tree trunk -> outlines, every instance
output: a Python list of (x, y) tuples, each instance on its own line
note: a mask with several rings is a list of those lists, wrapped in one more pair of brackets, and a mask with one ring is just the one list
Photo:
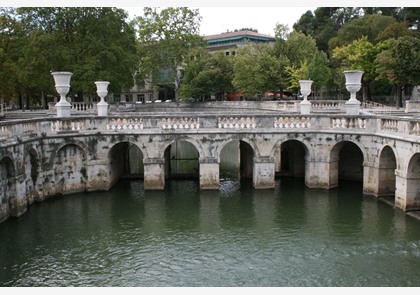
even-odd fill
[(398, 110), (401, 106), (402, 108), (402, 89), (401, 85), (396, 85), (396, 106)]

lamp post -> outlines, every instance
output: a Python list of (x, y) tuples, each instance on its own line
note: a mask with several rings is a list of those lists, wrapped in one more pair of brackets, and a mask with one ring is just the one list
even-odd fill
[(346, 88), (350, 93), (350, 98), (345, 104), (346, 110), (346, 114), (349, 115), (359, 115), (360, 106), (361, 102), (356, 99), (356, 93), (360, 90), (361, 86), (361, 80), (364, 73), (363, 71), (355, 70), (347, 70), (349, 71), (344, 71), (344, 73), (346, 80)]
[(110, 82), (104, 81), (98, 81), (96, 82), (95, 82), (97, 89), (97, 93), (100, 98), (100, 102), (98, 102), (97, 107), (98, 112), (98, 116), (107, 116), (108, 114), (108, 105), (104, 100), (104, 99), (108, 92), (107, 88)]
[(57, 117), (68, 117), (70, 116), (70, 112), (71, 104), (66, 100), (66, 96), (68, 93), (70, 89), (70, 80), (73, 73), (69, 72), (63, 72), (57, 71), (59, 72), (51, 72), (55, 82), (55, 86), (56, 90), (60, 95), (60, 99), (59, 101), (55, 106), (57, 110)]
[(313, 82), (312, 80), (299, 80), (300, 87), (300, 91), (303, 96), (303, 100), (300, 104), (301, 114), (309, 114), (311, 110), (311, 103), (312, 102), (308, 101), (307, 97), (311, 92), (311, 86)]

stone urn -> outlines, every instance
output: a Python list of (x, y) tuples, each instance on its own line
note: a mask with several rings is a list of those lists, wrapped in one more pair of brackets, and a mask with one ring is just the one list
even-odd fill
[(104, 101), (105, 98), (108, 93), (108, 89), (107, 89), (110, 82), (106, 81), (99, 81), (95, 82), (97, 89), (97, 93), (100, 98), (100, 102), (98, 102), (97, 107), (98, 112), (98, 116), (107, 116), (108, 114), (108, 104)]
[(363, 71), (355, 70), (347, 70), (349, 71), (344, 71), (344, 73), (346, 81), (346, 88), (350, 93), (350, 98), (345, 104), (346, 110), (346, 114), (351, 115), (359, 115), (360, 107), (360, 101), (358, 101), (356, 97), (356, 93), (361, 89), (361, 83), (362, 77), (364, 73)]
[(307, 98), (308, 96), (311, 92), (311, 86), (313, 82), (312, 80), (299, 80), (300, 87), (300, 91), (303, 96), (303, 100), (300, 104), (301, 115), (302, 114), (309, 114), (311, 110), (311, 103)]
[(55, 106), (57, 110), (57, 117), (69, 117), (70, 115), (71, 104), (66, 100), (66, 96), (68, 93), (70, 89), (70, 81), (73, 73), (69, 72), (64, 72), (58, 71), (56, 72), (51, 72), (55, 82), (55, 87), (60, 96), (60, 100), (59, 101)]

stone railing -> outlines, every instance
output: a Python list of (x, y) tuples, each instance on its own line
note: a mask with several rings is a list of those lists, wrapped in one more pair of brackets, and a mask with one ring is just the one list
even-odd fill
[(95, 110), (96, 104), (97, 103), (81, 102), (72, 102), (71, 105), (71, 111), (76, 112), (74, 111), (81, 112), (85, 111), (87, 112), (91, 112)]
[(218, 128), (221, 129), (251, 129), (256, 128), (256, 121), (254, 117), (219, 117), (218, 120)]
[(278, 117), (274, 118), (274, 128), (310, 128), (311, 125), (309, 117)]
[(175, 130), (176, 129), (199, 129), (200, 125), (199, 118), (185, 118), (181, 117), (183, 118), (162, 118), (161, 123), (161, 128), (164, 129), (171, 129)]
[(51, 131), (55, 132), (76, 131), (80, 131), (85, 130), (85, 122), (80, 120), (75, 121), (71, 121), (65, 120), (67, 121), (55, 121), (51, 122)]
[(341, 118), (331, 118), (331, 127), (334, 129), (340, 128), (347, 129), (366, 129), (366, 123), (367, 123), (365, 118), (359, 118), (343, 117)]
[(381, 119), (381, 127), (380, 125), (381, 130), (389, 132), (398, 132), (398, 120), (386, 119)]
[(107, 130), (117, 131), (120, 130), (140, 130), (144, 128), (143, 119), (137, 118), (119, 118), (117, 119), (110, 119), (107, 124), (106, 127)]
[(355, 134), (377, 134), (390, 137), (401, 138), (418, 142), (420, 134), (420, 121), (414, 118), (400, 117), (356, 116), (343, 115), (339, 116), (329, 114), (324, 115), (320, 114), (314, 115), (287, 114), (283, 115), (269, 113), (244, 116), (222, 116), (208, 115), (183, 117), (179, 116), (148, 115), (140, 116), (121, 116), (97, 117), (93, 115), (89, 116), (68, 118), (40, 118), (0, 122), (0, 144), (13, 144), (17, 141), (32, 139), (36, 137), (44, 138), (50, 136), (55, 136), (60, 133), (77, 134), (116, 133), (120, 132), (136, 134), (149, 133), (159, 134), (173, 131), (189, 133), (190, 132), (197, 133), (216, 132), (220, 133), (236, 130), (243, 130), (247, 132), (281, 133), (286, 132), (320, 132), (341, 132), (341, 130), (347, 130)]
[(339, 111), (344, 111), (345, 109), (345, 101), (331, 101), (325, 100), (327, 101), (319, 100), (311, 100), (311, 109), (315, 111), (334, 111), (332, 110)]

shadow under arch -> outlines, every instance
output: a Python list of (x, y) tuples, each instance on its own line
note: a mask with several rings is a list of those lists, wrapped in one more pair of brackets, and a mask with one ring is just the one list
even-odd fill
[(186, 140), (179, 140), (175, 141), (168, 145), (164, 151), (165, 169), (165, 179), (199, 179), (200, 172), (199, 171), (199, 159), (200, 155), (196, 145)]
[(133, 143), (126, 141), (120, 142), (112, 146), (108, 153), (108, 165), (109, 169), (108, 188), (110, 188), (121, 179), (125, 178), (136, 179), (144, 179), (144, 156), (143, 152), (140, 147)]
[(397, 168), (396, 156), (393, 150), (390, 146), (384, 146), (380, 153), (379, 160), (378, 186), (378, 197), (388, 197), (392, 196), (395, 197), (396, 181), (395, 171)]
[(247, 142), (241, 139), (236, 140), (231, 140), (225, 143), (221, 149), (219, 153), (219, 173), (221, 181), (228, 179), (252, 179), (253, 175), (253, 167), (255, 152), (252, 146)]
[(282, 177), (305, 178), (305, 161), (308, 156), (309, 152), (307, 147), (304, 143), (299, 140), (293, 139), (288, 139), (280, 144), (280, 147), (274, 151), (275, 167), (275, 174), (277, 178)]
[(348, 180), (352, 181), (363, 182), (363, 172), (364, 154), (361, 148), (356, 144), (350, 141), (341, 141), (332, 148), (330, 152), (330, 169), (329, 174), (331, 187), (337, 187), (339, 180)]
[(12, 158), (8, 156), (5, 156), (0, 159), (0, 212), (4, 212), (0, 216), (0, 222), (5, 221), (8, 217), (13, 215), (12, 211), (14, 207), (13, 205), (16, 199), (15, 197), (16, 193), (16, 183), (15, 179), (16, 173), (16, 169), (14, 165), (14, 162)]

